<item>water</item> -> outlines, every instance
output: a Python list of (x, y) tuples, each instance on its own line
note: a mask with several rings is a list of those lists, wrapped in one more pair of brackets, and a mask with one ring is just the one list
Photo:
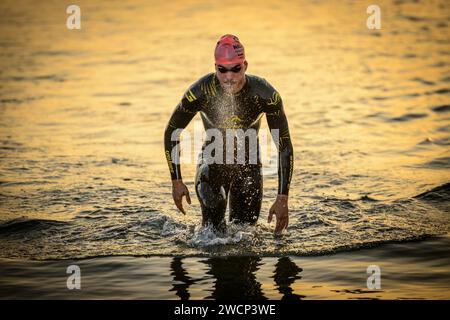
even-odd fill
[[(65, 3), (46, 1), (37, 6), (31, 1), (1, 1), (0, 9), (0, 257), (5, 259), (42, 260), (76, 259), (106, 256), (164, 256), (209, 257), (234, 255), (281, 256), (314, 256), (372, 247), (391, 242), (409, 243), (413, 249), (417, 240), (449, 234), (450, 135), (449, 98), (450, 65), (449, 6), (446, 1), (378, 1), (382, 11), (382, 30), (368, 30), (365, 25), (367, 15), (365, 3), (334, 1), (326, 2), (266, 1), (255, 10), (252, 2), (233, 1), (222, 4), (214, 2), (174, 1), (135, 1), (78, 1), (82, 14), (82, 30), (66, 30)], [(282, 94), (295, 152), (295, 166), (290, 194), (290, 228), (281, 239), (273, 238), (273, 226), (266, 223), (268, 211), (276, 195), (277, 178), (274, 173), (264, 176), (264, 197), (260, 220), (255, 227), (231, 225), (226, 235), (219, 236), (199, 227), (201, 215), (193, 184), (196, 163), (182, 166), (183, 175), (193, 200), (186, 216), (179, 214), (171, 199), (171, 184), (163, 150), (163, 131), (171, 112), (189, 85), (213, 69), (213, 48), (219, 36), (229, 32), (238, 34), (244, 45), (249, 63), (248, 73), (263, 76)]]
[[(78, 260), (63, 260), (27, 261), (0, 259), (2, 274), (0, 278), (0, 299), (253, 299), (276, 299), (289, 300), (312, 299), (450, 299), (450, 274), (448, 270), (450, 237), (438, 237), (427, 241), (405, 242), (381, 245), (377, 247), (325, 256), (305, 257), (292, 256), (270, 257), (248, 256), (204, 257), (134, 257), (125, 256), (101, 257)], [(68, 290), (66, 285), (69, 276), (66, 272), (69, 265), (77, 265), (81, 271), (81, 290)], [(366, 284), (368, 275), (366, 270), (369, 265), (376, 265), (380, 267), (381, 277), (380, 288), (369, 289)]]

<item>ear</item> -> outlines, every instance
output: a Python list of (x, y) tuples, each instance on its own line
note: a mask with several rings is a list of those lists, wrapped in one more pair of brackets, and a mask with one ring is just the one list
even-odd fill
[(248, 62), (246, 60), (244, 61), (245, 71), (246, 71), (248, 66)]

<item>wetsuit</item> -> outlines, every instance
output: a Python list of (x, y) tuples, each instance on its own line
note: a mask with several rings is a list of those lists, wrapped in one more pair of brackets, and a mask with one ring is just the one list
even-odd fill
[[(203, 224), (212, 223), (215, 228), (223, 229), (225, 225), (225, 214), (228, 198), (230, 203), (230, 221), (256, 223), (261, 207), (263, 189), (259, 143), (256, 137), (256, 160), (254, 156), (255, 146), (250, 135), (245, 137), (234, 135), (234, 143), (228, 144), (226, 137), (229, 132), (258, 132), (262, 115), (266, 114), (267, 122), (278, 149), (278, 194), (288, 194), (293, 168), (293, 150), (286, 117), (280, 95), (265, 79), (252, 75), (245, 75), (246, 79), (244, 86), (238, 93), (232, 95), (225, 93), (214, 72), (201, 78), (188, 89), (174, 111), (165, 130), (165, 152), (172, 180), (182, 179), (179, 161), (179, 134), (199, 111), (207, 134), (199, 159), (195, 181), (196, 192), (202, 208)], [(238, 150), (245, 150), (243, 159), (238, 156)], [(222, 148), (209, 148), (213, 142)], [(278, 129), (278, 134), (274, 135), (272, 129)]]

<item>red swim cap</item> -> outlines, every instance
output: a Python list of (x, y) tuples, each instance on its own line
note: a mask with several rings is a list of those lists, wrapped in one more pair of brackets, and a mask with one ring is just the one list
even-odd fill
[(226, 34), (221, 37), (217, 43), (215, 50), (215, 64), (234, 64), (241, 63), (245, 61), (245, 54), (243, 45), (239, 41), (238, 37), (230, 34)]

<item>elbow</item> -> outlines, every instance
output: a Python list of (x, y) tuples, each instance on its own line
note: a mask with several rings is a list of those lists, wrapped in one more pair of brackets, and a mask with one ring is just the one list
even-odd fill
[(164, 140), (167, 140), (168, 136), (170, 139), (171, 133), (169, 126), (167, 125), (164, 131)]
[(164, 132), (164, 140), (166, 143), (177, 142), (175, 141), (180, 141), (181, 132), (184, 130), (180, 128), (173, 128), (172, 126), (168, 125), (167, 126)]

